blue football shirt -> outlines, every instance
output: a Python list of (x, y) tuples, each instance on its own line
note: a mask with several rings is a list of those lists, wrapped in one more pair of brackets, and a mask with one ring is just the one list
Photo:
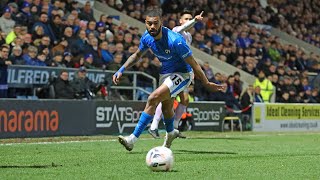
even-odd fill
[(149, 47), (154, 54), (159, 60), (162, 64), (160, 74), (164, 74), (177, 72), (186, 73), (191, 72), (192, 70), (191, 66), (187, 63), (185, 61), (186, 58), (192, 55), (192, 52), (186, 42), (184, 38), (180, 34), (176, 33), (165, 27), (162, 27), (162, 39), (156, 40), (146, 30), (142, 37), (141, 36), (139, 48), (141, 52), (145, 52)]

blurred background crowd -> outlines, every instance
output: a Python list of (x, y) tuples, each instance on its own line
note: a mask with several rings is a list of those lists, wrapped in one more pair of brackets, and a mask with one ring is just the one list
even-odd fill
[[(319, 86), (307, 75), (311, 72), (319, 74), (320, 66), (320, 56), (314, 53), (310, 53), (296, 45), (283, 44), (279, 37), (272, 35), (267, 27), (271, 26), (320, 48), (319, 18), (320, 2), (312, 0), (271, 0), (267, 1), (249, 0), (242, 1), (232, 0), (121, 0), (98, 0), (144, 23), (144, 17), (143, 13), (146, 9), (160, 7), (163, 11), (163, 25), (171, 29), (179, 24), (180, 13), (182, 9), (189, 8), (195, 16), (204, 10), (204, 21), (196, 23), (190, 31), (193, 37), (192, 45), (204, 52), (255, 76), (256, 80), (254, 84), (244, 87), (238, 70), (227, 76), (211, 69), (208, 58), (202, 65), (203, 70), (210, 81), (223, 84), (228, 87), (225, 92), (211, 93), (205, 90), (197, 80), (190, 87), (190, 101), (225, 101), (228, 106), (240, 109), (248, 106), (253, 102), (270, 102), (271, 96), (278, 102), (301, 103), (320, 103)], [(79, 69), (77, 75), (82, 81), (76, 79), (69, 82), (67, 72), (62, 71), (57, 79), (60, 84), (55, 86), (55, 98), (73, 98), (81, 96), (83, 89), (89, 88), (93, 91), (107, 96), (107, 92), (101, 89), (101, 84), (94, 84), (85, 76), (88, 69), (118, 70), (130, 55), (137, 50), (140, 40), (139, 28), (130, 27), (123, 21), (119, 26), (113, 23), (114, 16), (104, 14), (98, 19), (94, 18), (92, 5), (89, 1), (82, 5), (78, 2), (73, 0), (1, 0), (0, 5), (1, 14), (0, 23), (0, 72), (11, 65), (18, 65), (41, 66)], [(141, 61), (129, 70), (145, 72), (158, 80), (161, 63), (149, 52)], [(20, 95), (27, 95), (31, 93), (30, 89), (11, 89), (6, 86), (5, 78), (4, 74), (0, 78), (0, 96), (14, 98)], [(137, 85), (152, 92), (152, 81), (139, 76)], [(125, 91), (115, 91), (121, 99), (130, 99), (133, 94)], [(131, 77), (125, 76), (121, 81), (121, 85), (130, 85), (132, 81)], [(147, 94), (139, 91), (138, 95), (140, 100), (146, 100)], [(256, 24), (265, 24), (262, 28)]]

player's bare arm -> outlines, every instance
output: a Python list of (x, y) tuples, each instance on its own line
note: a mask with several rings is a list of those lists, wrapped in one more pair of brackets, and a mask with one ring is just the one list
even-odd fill
[(113, 82), (116, 86), (118, 84), (120, 77), (121, 77), (124, 70), (129, 68), (133, 66), (134, 64), (138, 62), (138, 61), (145, 53), (146, 52), (141, 52), (139, 48), (137, 51), (130, 56), (124, 64), (113, 76)]
[(224, 90), (225, 87), (221, 85), (211, 82), (209, 82), (203, 71), (201, 67), (198, 63), (194, 58), (193, 56), (190, 56), (185, 59), (185, 60), (192, 68), (194, 72), (196, 78), (200, 79), (200, 80), (207, 89), (213, 92), (218, 91)]

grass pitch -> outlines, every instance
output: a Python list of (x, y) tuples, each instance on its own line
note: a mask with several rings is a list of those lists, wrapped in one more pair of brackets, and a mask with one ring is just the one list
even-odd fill
[(145, 156), (152, 147), (162, 145), (163, 139), (153, 139), (147, 134), (143, 135), (134, 148), (132, 152), (127, 152), (118, 142), (115, 136), (67, 137), (27, 139), (10, 139), (0, 140), (0, 179), (131, 179), (198, 179), (298, 179), (320, 179), (320, 133), (254, 133), (250, 132), (242, 133), (187, 132), (188, 139), (176, 139), (171, 148), (174, 154), (175, 164), (172, 172), (152, 172), (145, 166)]

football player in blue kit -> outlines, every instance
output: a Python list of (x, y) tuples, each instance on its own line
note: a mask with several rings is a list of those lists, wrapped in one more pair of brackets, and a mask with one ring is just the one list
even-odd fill
[(140, 118), (133, 132), (130, 136), (119, 136), (118, 140), (128, 151), (132, 150), (134, 145), (145, 128), (153, 118), (157, 106), (161, 101), (162, 105), (162, 110), (164, 118), (164, 122), (166, 130), (166, 134), (163, 146), (170, 148), (173, 140), (178, 137), (179, 131), (173, 126), (174, 119), (173, 102), (175, 97), (186, 88), (189, 86), (194, 76), (199, 79), (208, 90), (213, 91), (223, 90), (225, 87), (208, 81), (200, 66), (194, 58), (191, 51), (184, 38), (179, 34), (172, 31), (162, 25), (161, 14), (161, 9), (154, 9), (146, 12), (145, 24), (147, 29), (141, 38), (138, 50), (130, 56), (124, 64), (113, 76), (113, 83), (117, 85), (125, 69), (132, 67), (144, 54), (149, 48), (162, 64), (160, 75), (160, 84), (158, 88), (152, 92), (149, 96), (144, 110), (141, 114)]

